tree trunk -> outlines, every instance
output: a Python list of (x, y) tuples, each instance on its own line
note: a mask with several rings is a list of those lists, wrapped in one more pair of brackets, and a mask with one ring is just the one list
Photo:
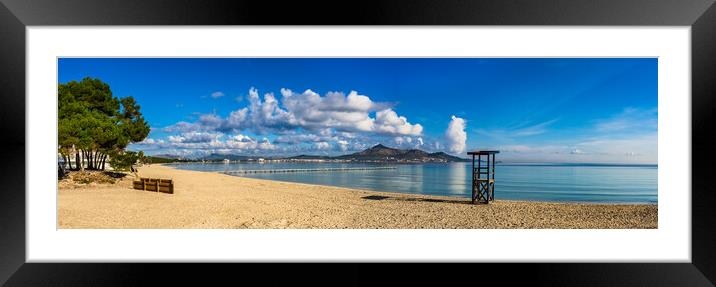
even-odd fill
[(79, 150), (76, 156), (76, 163), (78, 166), (78, 170), (80, 171), (84, 171), (84, 167), (82, 161), (82, 156), (79, 154), (83, 151)]
[(105, 164), (107, 156), (108, 155), (104, 154), (102, 156), (101, 165), (101, 169), (104, 170), (105, 170)]
[(98, 169), (97, 160), (98, 153), (97, 151), (93, 151), (92, 154), (92, 161), (93, 169), (96, 170)]
[(80, 152), (78, 149), (75, 154), (75, 170), (81, 170), (82, 165), (81, 164)]
[(68, 168), (68, 169), (72, 167), (69, 165), (68, 156), (66, 154), (62, 154), (63, 159), (64, 163), (67, 166), (62, 168)]
[(86, 170), (90, 170), (92, 169), (91, 164), (91, 157), (89, 156), (89, 152), (85, 150), (84, 152), (83, 150), (83, 158), (84, 158), (86, 162), (86, 166), (85, 168)]
[(94, 152), (92, 151), (87, 152), (89, 153), (92, 167), (93, 170), (96, 170), (96, 166), (94, 158)]

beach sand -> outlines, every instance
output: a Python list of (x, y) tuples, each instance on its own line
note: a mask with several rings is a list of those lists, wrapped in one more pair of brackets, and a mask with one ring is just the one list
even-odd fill
[(370, 228), (409, 229), (426, 228), (430, 229), (455, 228), (467, 229), (476, 228), (619, 228), (657, 228), (657, 205), (548, 203), (542, 202), (498, 200), (488, 205), (472, 205), (467, 198), (429, 196), (371, 191), (237, 177), (217, 173), (180, 170), (161, 165), (141, 166), (138, 174), (143, 177), (170, 178), (175, 181), (175, 194), (168, 194), (132, 189), (132, 175), (115, 184), (95, 184), (74, 187), (60, 184), (58, 195), (58, 214), (59, 228), (234, 228), (346, 228), (357, 229)]

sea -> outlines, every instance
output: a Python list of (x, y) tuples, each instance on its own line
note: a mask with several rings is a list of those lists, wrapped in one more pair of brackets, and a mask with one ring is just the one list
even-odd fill
[[(180, 163), (171, 165), (179, 169), (225, 173), (236, 176), (273, 180), (354, 188), (376, 191), (471, 198), (471, 163), (462, 162), (450, 163), (406, 164), (334, 163), (302, 163), (280, 162), (278, 163)], [(495, 199), (559, 202), (656, 204), (658, 199), (658, 165), (567, 164), (561, 163), (527, 164), (500, 163), (495, 167)]]

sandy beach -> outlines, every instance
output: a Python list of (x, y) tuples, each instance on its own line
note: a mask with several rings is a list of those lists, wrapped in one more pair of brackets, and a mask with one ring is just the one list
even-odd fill
[(229, 228), (340, 228), (363, 229), (388, 228), (392, 229), (491, 228), (618, 228), (658, 228), (657, 205), (548, 203), (539, 202), (498, 200), (488, 205), (471, 205), (468, 198), (428, 196), (359, 190), (335, 187), (273, 181), (231, 176), (218, 173), (178, 170), (169, 166), (153, 165), (139, 168), (139, 175), (143, 177), (170, 178), (175, 181), (175, 194), (167, 194), (131, 189), (132, 175), (114, 184), (94, 184), (79, 186), (60, 185), (58, 196), (58, 216), (59, 228)]

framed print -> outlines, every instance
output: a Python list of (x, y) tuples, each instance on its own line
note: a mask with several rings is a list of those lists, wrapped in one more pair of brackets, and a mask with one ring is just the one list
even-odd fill
[[(591, 2), (587, 1), (488, 3), (432, 2), (357, 4), (324, 21), (335, 9), (315, 4), (291, 4), (278, 14), (268, 5), (252, 3), (145, 2), (141, 4), (77, 2), (4, 1), (2, 10), (4, 126), (7, 146), (2, 216), (2, 280), (9, 285), (85, 285), (112, 277), (101, 285), (134, 285), (135, 274), (166, 282), (166, 272), (187, 274), (194, 270), (220, 274), (215, 265), (168, 265), (158, 274), (146, 274), (147, 265), (105, 264), (113, 262), (471, 262), (488, 274), (505, 267), (494, 262), (520, 263), (507, 267), (547, 285), (666, 285), (711, 286), (715, 277), (712, 195), (705, 165), (711, 158), (710, 116), (712, 108), (716, 11), (711, 1), (641, 3), (637, 1)], [(324, 266), (357, 282), (368, 282), (378, 267), (362, 265)]]

